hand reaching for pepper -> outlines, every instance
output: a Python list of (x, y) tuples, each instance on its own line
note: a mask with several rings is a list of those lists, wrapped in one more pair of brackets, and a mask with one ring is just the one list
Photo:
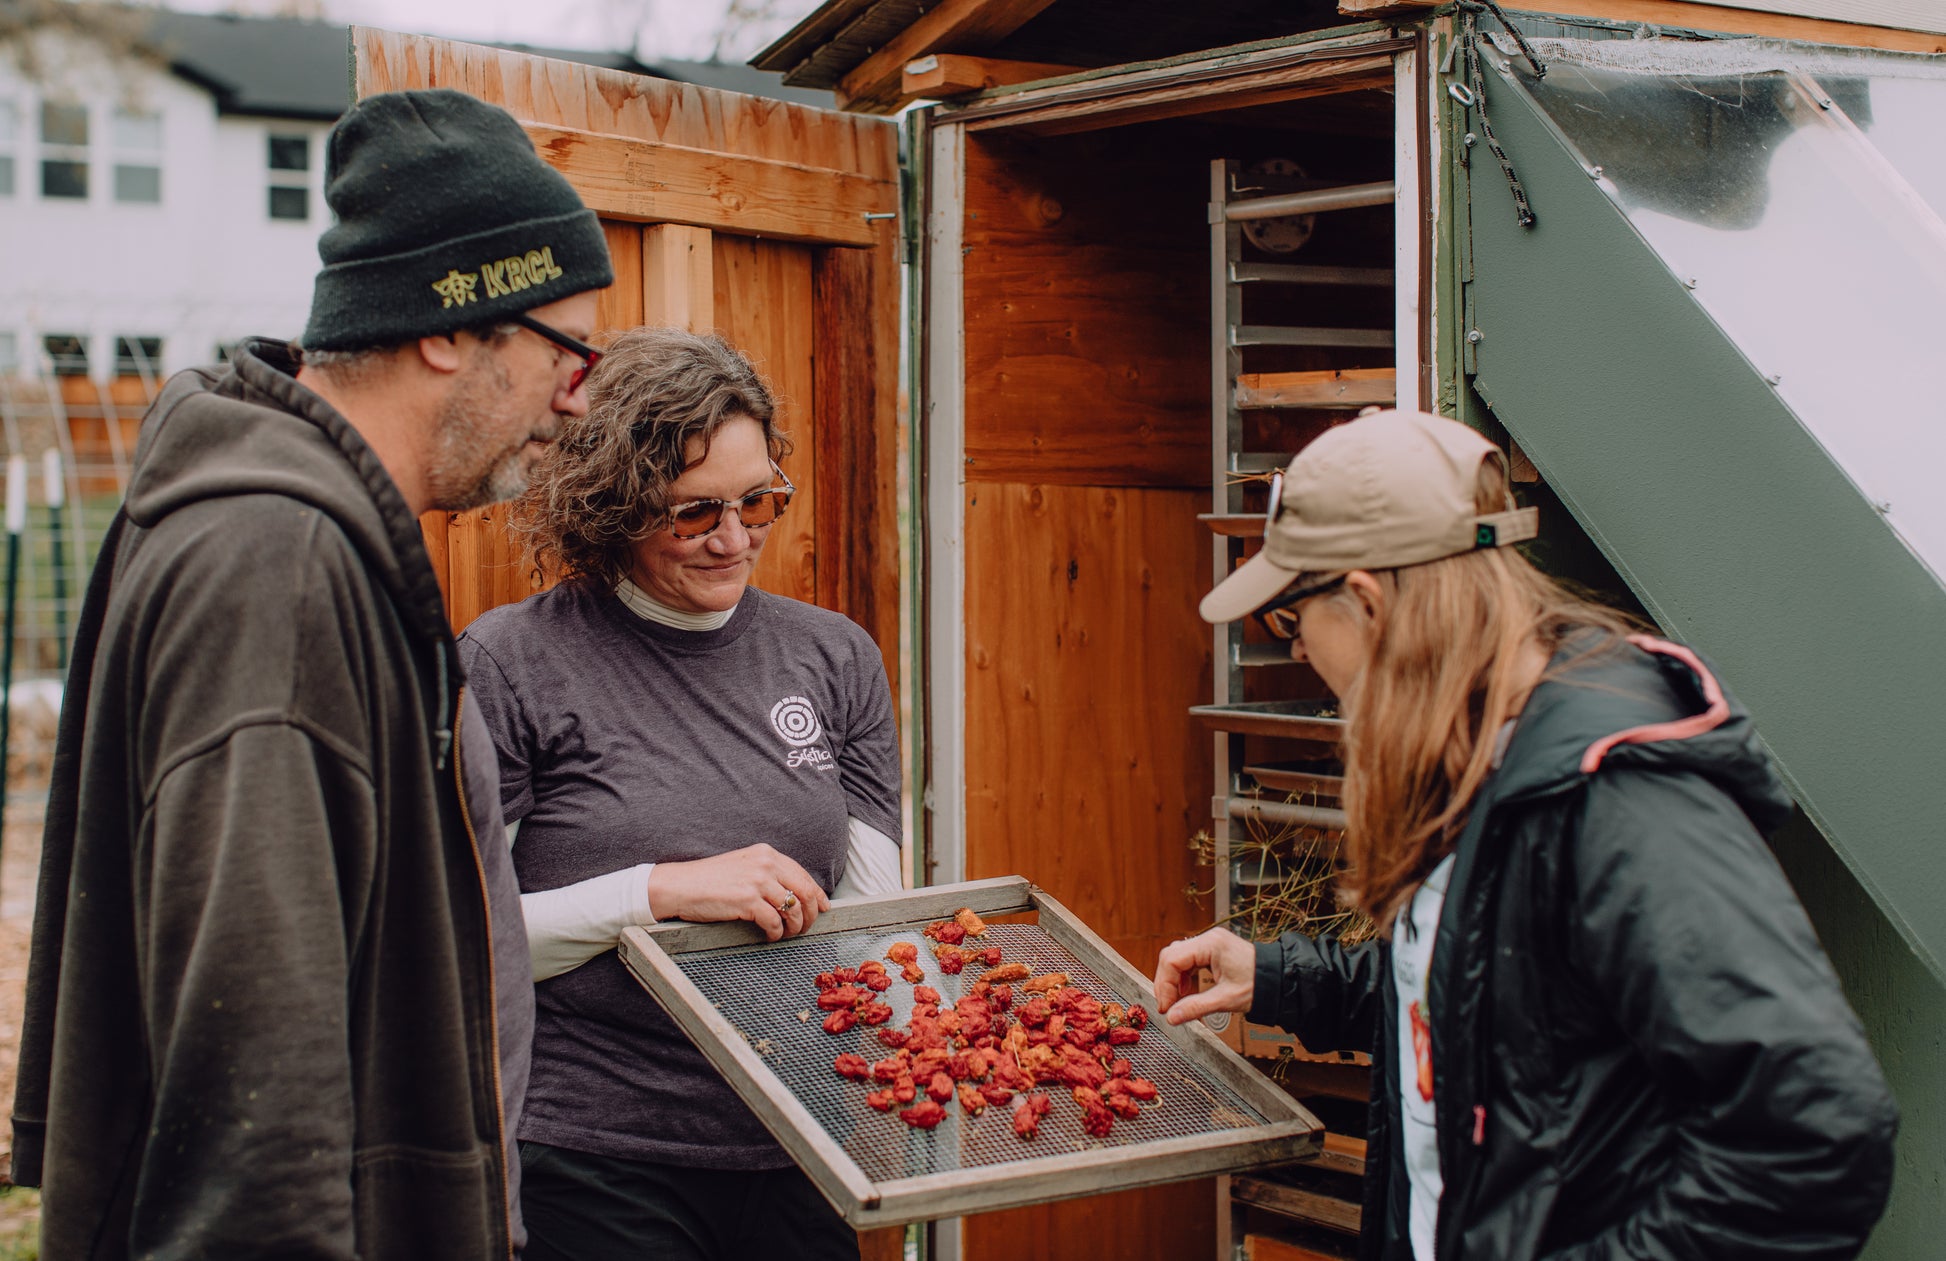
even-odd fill
[(751, 921), (772, 941), (805, 932), (828, 905), (828, 898), (814, 879), (796, 862), (763, 842), (696, 861), (656, 863), (647, 880), (651, 909), (657, 920), (680, 919), (694, 922)]
[[(1157, 1009), (1172, 1025), (1180, 1025), (1218, 1011), (1247, 1011), (1251, 1005), (1254, 993), (1256, 952), (1254, 945), (1219, 927), (1166, 947), (1160, 954), (1154, 981), (1154, 993)], [(1213, 978), (1210, 987), (1198, 993), (1188, 993), (1198, 971), (1208, 967)]]

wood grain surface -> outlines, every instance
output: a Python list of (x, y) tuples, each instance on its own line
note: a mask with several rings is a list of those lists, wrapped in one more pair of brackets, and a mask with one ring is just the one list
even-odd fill
[(1327, 59), (1226, 79), (1218, 90), (1205, 83), (1161, 84), (1144, 90), (1050, 104), (1028, 111), (969, 122), (968, 129), (1017, 128), (1048, 136), (1068, 134), (1170, 118), (1179, 118), (1393, 85), (1394, 73), (1389, 53), (1376, 53)]
[(709, 229), (679, 224), (657, 224), (640, 227), (640, 251), (641, 321), (648, 324), (667, 325), (703, 334), (716, 329), (713, 234)]
[(908, 99), (902, 90), (903, 71), (908, 62), (928, 53), (973, 53), (986, 51), (1046, 9), (1053, 0), (941, 0), (840, 80), (837, 91), (843, 109), (872, 113), (892, 113)]
[(1290, 1186), (1267, 1179), (1239, 1176), (1232, 1180), (1232, 1197), (1234, 1201), (1268, 1209), (1280, 1215), (1353, 1234), (1358, 1232), (1363, 1211), (1359, 1203), (1309, 1189)]
[(1092, 926), (1125, 958), (1146, 967), (1170, 940), (1202, 929), (1209, 911), (1183, 894), (1197, 877), (1188, 838), (1207, 823), (1213, 742), (1186, 714), (1208, 689), (1211, 639), (1196, 614), (1209, 547), (1193, 516), (1206, 492), (987, 484), (967, 487), (967, 878), (1017, 873), (1026, 876)]
[(899, 687), (898, 414), (899, 277), (892, 248), (875, 251), (824, 248), (813, 256), (811, 317), (815, 347), (812, 405), (816, 477), (817, 603), (844, 612), (870, 632), (880, 646), (894, 697)]
[(569, 179), (589, 207), (606, 217), (687, 224), (720, 231), (807, 242), (867, 246), (875, 240), (869, 213), (896, 212), (898, 201), (897, 183), (860, 176), (850, 172), (529, 122), (525, 130), (543, 159)]
[(499, 104), (523, 122), (631, 137), (698, 149), (851, 172), (873, 179), (897, 183), (896, 129), (890, 122), (770, 99), (704, 89), (698, 86), (437, 38), (352, 27), (353, 58), (359, 96), (390, 89), (452, 87)]
[(777, 402), (777, 422), (794, 445), (780, 465), (797, 490), (788, 512), (771, 529), (753, 581), (767, 591), (816, 603), (817, 438), (813, 399), (812, 255), (809, 247), (719, 234), (715, 239), (714, 266), (717, 331), (748, 358), (769, 383)]
[(1281, 373), (1241, 374), (1236, 382), (1236, 403), (1239, 408), (1296, 407), (1325, 408), (1355, 408), (1367, 405), (1392, 406), (1396, 401), (1396, 370), (1387, 368), (1329, 370)]
[(972, 1261), (1128, 1261), (1132, 1258), (1207, 1258), (1213, 1251), (1216, 1200), (1213, 1180), (1190, 1181), (1152, 1190), (1115, 1191), (1105, 1178), (1101, 1195), (964, 1218), (964, 1255)]
[(1353, 1254), (1351, 1250), (1326, 1251), (1304, 1244), (1296, 1243), (1271, 1235), (1253, 1233), (1245, 1236), (1243, 1243), (1243, 1261), (1338, 1261)]
[(950, 54), (938, 54), (916, 59), (905, 66), (902, 78), (902, 95), (907, 98), (947, 98), (979, 91), (996, 86), (1020, 84), (1078, 73), (1082, 68), (1070, 65), (1005, 60)]
[[(1206, 582), (1207, 536), (1194, 521), (1208, 491), (977, 482), (966, 486), (966, 813), (968, 877), (1020, 871), (1092, 925), (1125, 958), (1145, 968), (1169, 940), (1201, 930), (1210, 912), (1183, 893), (1197, 877), (1187, 838), (1206, 825), (1212, 745), (1185, 712), (1208, 689), (1210, 639), (1194, 610)], [(1203, 1179), (1145, 1193), (1127, 1191), (965, 1218), (963, 1255), (971, 1261), (1124, 1261), (1131, 1257), (1206, 1256), (1215, 1232), (1214, 1185)]]
[(1206, 159), (1176, 146), (1126, 146), (1090, 137), (1049, 143), (1009, 138), (971, 138), (966, 148), (965, 450), (968, 481), (1205, 487), (1209, 476), (1208, 262), (1203, 191), (1196, 178)]
[(608, 335), (633, 327), (642, 322), (645, 302), (644, 285), (644, 228), (642, 224), (613, 220), (603, 220), (602, 225), (615, 275), (615, 283), (599, 294), (595, 340), (599, 345)]

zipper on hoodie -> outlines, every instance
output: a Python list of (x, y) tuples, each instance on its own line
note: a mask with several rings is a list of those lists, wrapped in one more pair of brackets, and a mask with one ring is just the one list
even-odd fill
[[(471, 816), (460, 757), (455, 754), (452, 759), (460, 813), (474, 861), (487, 929), (486, 955), (490, 1018), (489, 1026), (496, 1142), (504, 1165), (499, 1190), (504, 1225), (507, 1233), (506, 1258), (513, 1261), (513, 1224), (508, 1189), (506, 1127), (499, 1038), (497, 980), (493, 946), (491, 897), (476, 831)], [(447, 752), (453, 748), (453, 732), (458, 726), (466, 692), (462, 688), (452, 710), (451, 725), (440, 731), (442, 767)], [(441, 713), (445, 713), (446, 672), (444, 651), (440, 655)]]
[[(436, 729), (436, 770), (444, 771), (454, 743), (454, 730), (458, 721), (458, 705), (449, 706), (450, 685), (447, 647), (443, 644), (436, 650), (437, 698), (438, 720), (445, 724)], [(460, 786), (462, 814), (466, 815), (464, 785)], [(469, 836), (473, 833), (469, 817), (467, 821)]]

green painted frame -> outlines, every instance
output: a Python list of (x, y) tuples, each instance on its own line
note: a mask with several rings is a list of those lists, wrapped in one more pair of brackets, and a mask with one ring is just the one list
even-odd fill
[(1932, 975), (1946, 982), (1946, 587), (1914, 556), (1598, 187), (1578, 156), (1515, 82), (1489, 76), (1493, 123), (1529, 191), (1538, 220), (1530, 230), (1517, 227), (1511, 195), (1483, 144), (1470, 171), (1470, 279), (1464, 286), (1474, 388), (1663, 628), (1706, 652), (1750, 709), (1800, 804)]

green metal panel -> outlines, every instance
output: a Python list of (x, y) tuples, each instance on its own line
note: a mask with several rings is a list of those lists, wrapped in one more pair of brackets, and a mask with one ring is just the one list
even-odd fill
[(1935, 978), (1946, 976), (1946, 593), (1629, 225), (1520, 91), (1496, 77), (1490, 84), (1493, 120), (1531, 195), (1539, 223), (1523, 231), (1490, 155), (1478, 151), (1470, 184), (1473, 267), (1469, 309), (1478, 332), (1476, 389), (1662, 626), (1708, 653), (1753, 712), (1800, 803)]
[(1493, 120), (1537, 207), (1533, 230), (1515, 227), (1512, 200), (1491, 156), (1480, 151), (1450, 224), (1470, 232), (1473, 269), (1467, 311), (1478, 330), (1476, 391), (1535, 461), (1552, 489), (1660, 623), (1710, 655), (1752, 711), (1810, 818), (1788, 828), (1774, 843), (1867, 1029), (1902, 1111), (1893, 1199), (1865, 1254), (1867, 1261), (1931, 1261), (1946, 1233), (1946, 1032), (1946, 670), (1946, 595), (1584, 172), (1568, 149), (1513, 88), (1491, 81)]
[(1946, 1234), (1946, 1073), (1946, 989), (1919, 963), (1815, 828), (1800, 817), (1773, 840), (1776, 853), (1812, 918), (1850, 1000), (1860, 1016), (1901, 1108), (1892, 1200), (1864, 1255), (1865, 1261), (1937, 1261)]

